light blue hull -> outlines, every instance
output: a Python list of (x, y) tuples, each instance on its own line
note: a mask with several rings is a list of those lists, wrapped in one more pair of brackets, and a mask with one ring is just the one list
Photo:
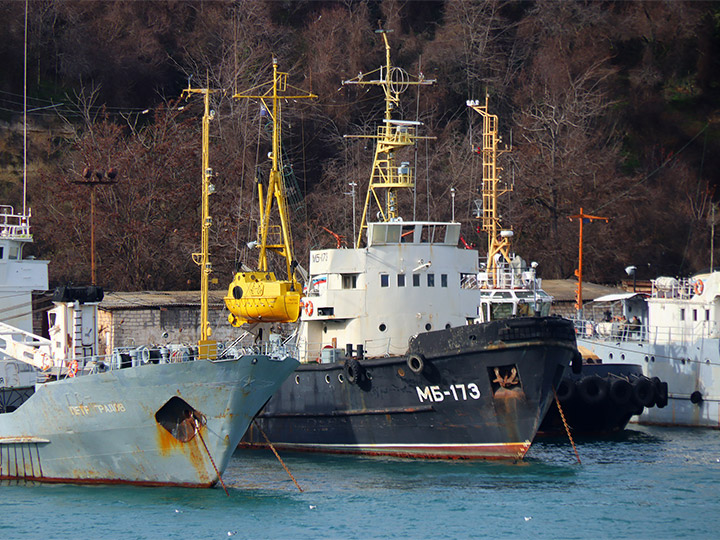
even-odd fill
[(235, 448), (255, 415), (298, 364), (293, 358), (277, 360), (265, 355), (254, 355), (228, 360), (151, 364), (61, 380), (38, 385), (36, 392), (16, 411), (0, 415), (0, 479), (52, 482), (87, 483), (120, 483), (204, 487), (214, 485), (226, 467)]

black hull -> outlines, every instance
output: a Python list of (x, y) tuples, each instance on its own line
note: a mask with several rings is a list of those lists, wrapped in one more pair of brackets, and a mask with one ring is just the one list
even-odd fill
[[(558, 390), (559, 399), (565, 419), (573, 433), (585, 435), (606, 435), (619, 432), (625, 429), (632, 416), (642, 413), (644, 406), (664, 406), (667, 402), (667, 389), (666, 385), (664, 401), (658, 397), (648, 399), (646, 395), (644, 403), (638, 400), (639, 393), (636, 387), (643, 384), (647, 385), (651, 381), (642, 376), (642, 367), (638, 365), (616, 364), (584, 364), (582, 370), (582, 375), (567, 374)], [(556, 435), (565, 433), (565, 428), (555, 402), (553, 402), (538, 432), (544, 435)], [(620, 380), (628, 381), (628, 385), (624, 389), (613, 387)], [(587, 388), (582, 387), (587, 384)]]
[[(257, 418), (258, 425), (276, 447), (293, 450), (432, 458), (522, 458), (527, 451), (553, 398), (552, 387), (558, 384), (577, 352), (572, 324), (565, 319), (549, 318), (524, 318), (455, 328), (422, 334), (411, 339), (408, 355), (330, 363), (301, 365), (271, 399)], [(249, 446), (262, 445), (266, 441), (261, 433), (252, 425), (242, 444)]]

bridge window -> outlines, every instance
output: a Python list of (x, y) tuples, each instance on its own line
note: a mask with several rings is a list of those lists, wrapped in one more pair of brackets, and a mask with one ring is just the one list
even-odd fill
[(397, 286), (400, 287), (404, 287), (405, 285), (405, 274), (398, 274), (397, 277)]
[(419, 287), (420, 285), (420, 275), (418, 274), (413, 274), (413, 287)]
[(432, 273), (428, 273), (427, 276), (427, 286), (430, 287), (434, 287), (435, 283), (434, 274)]
[(342, 289), (357, 289), (357, 274), (342, 274)]
[(381, 274), (380, 277), (381, 283), (381, 287), (388, 287), (389, 285), (389, 275), (387, 274)]
[(447, 274), (441, 274), (441, 287), (446, 288), (447, 288), (448, 284), (448, 278)]

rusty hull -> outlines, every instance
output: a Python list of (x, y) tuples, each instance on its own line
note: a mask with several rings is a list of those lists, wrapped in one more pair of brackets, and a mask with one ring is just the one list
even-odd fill
[[(151, 364), (90, 375), (38, 385), (36, 393), (14, 412), (0, 415), (0, 480), (64, 483), (162, 485), (193, 487), (208, 487), (215, 484), (226, 467), (238, 442), (256, 413), (298, 364), (295, 359), (276, 360), (264, 355), (254, 355), (232, 360), (210, 361), (206, 360), (169, 364)], [(182, 443), (155, 419), (156, 412), (175, 395), (203, 416), (204, 424), (199, 427), (199, 434)]]

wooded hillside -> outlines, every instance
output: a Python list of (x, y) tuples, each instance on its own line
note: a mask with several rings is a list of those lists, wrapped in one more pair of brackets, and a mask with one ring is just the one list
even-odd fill
[[(213, 275), (224, 288), (241, 261), (253, 266), (257, 256), (245, 246), (255, 238), (258, 214), (254, 192), (256, 171), (267, 172), (270, 141), (257, 101), (232, 99), (232, 95), (268, 80), (273, 56), (293, 86), (316, 93), (318, 100), (284, 104), (284, 145), (303, 197), (292, 208), (296, 256), (305, 264), (310, 249), (335, 246), (336, 240), (323, 226), (353, 243), (351, 182), (357, 182), (356, 211), (359, 219), (372, 163), (372, 141), (343, 136), (372, 133), (382, 118), (383, 104), (380, 90), (340, 85), (341, 81), (378, 68), (384, 61), (383, 41), (374, 29), (388, 28), (394, 64), (438, 83), (405, 93), (397, 116), (424, 122), (423, 139), (407, 158), (417, 170), (416, 201), (409, 192), (400, 201), (404, 219), (451, 219), (451, 188), (455, 188), (455, 218), (463, 222), (463, 237), (484, 251), (487, 241), (472, 213), (481, 177), (481, 158), (472, 150), (480, 141), (480, 117), (466, 106), (466, 99), (488, 99), (511, 152), (502, 156), (503, 178), (514, 190), (502, 199), (503, 223), (515, 230), (514, 249), (527, 260), (537, 261), (543, 278), (569, 278), (577, 264), (578, 225), (567, 218), (581, 209), (612, 220), (585, 226), (584, 276), (600, 283), (620, 280), (627, 265), (638, 266), (638, 279), (687, 274), (709, 268), (711, 233), (720, 161), (720, 4), (715, 2), (647, 1), (506, 2), (495, 0), (416, 1), (169, 1), (137, 2), (34, 0), (28, 1), (28, 196), (38, 257), (50, 259), (52, 282), (89, 282), (89, 189), (75, 183), (85, 172), (117, 170), (117, 184), (97, 187), (96, 229), (99, 284), (114, 290), (199, 288), (199, 270), (190, 257), (200, 244), (200, 98), (178, 99), (186, 86), (213, 88), (210, 154), (216, 192), (211, 198)], [(22, 207), (22, 114), (25, 1), (0, 1), (0, 56), (0, 201)]]

